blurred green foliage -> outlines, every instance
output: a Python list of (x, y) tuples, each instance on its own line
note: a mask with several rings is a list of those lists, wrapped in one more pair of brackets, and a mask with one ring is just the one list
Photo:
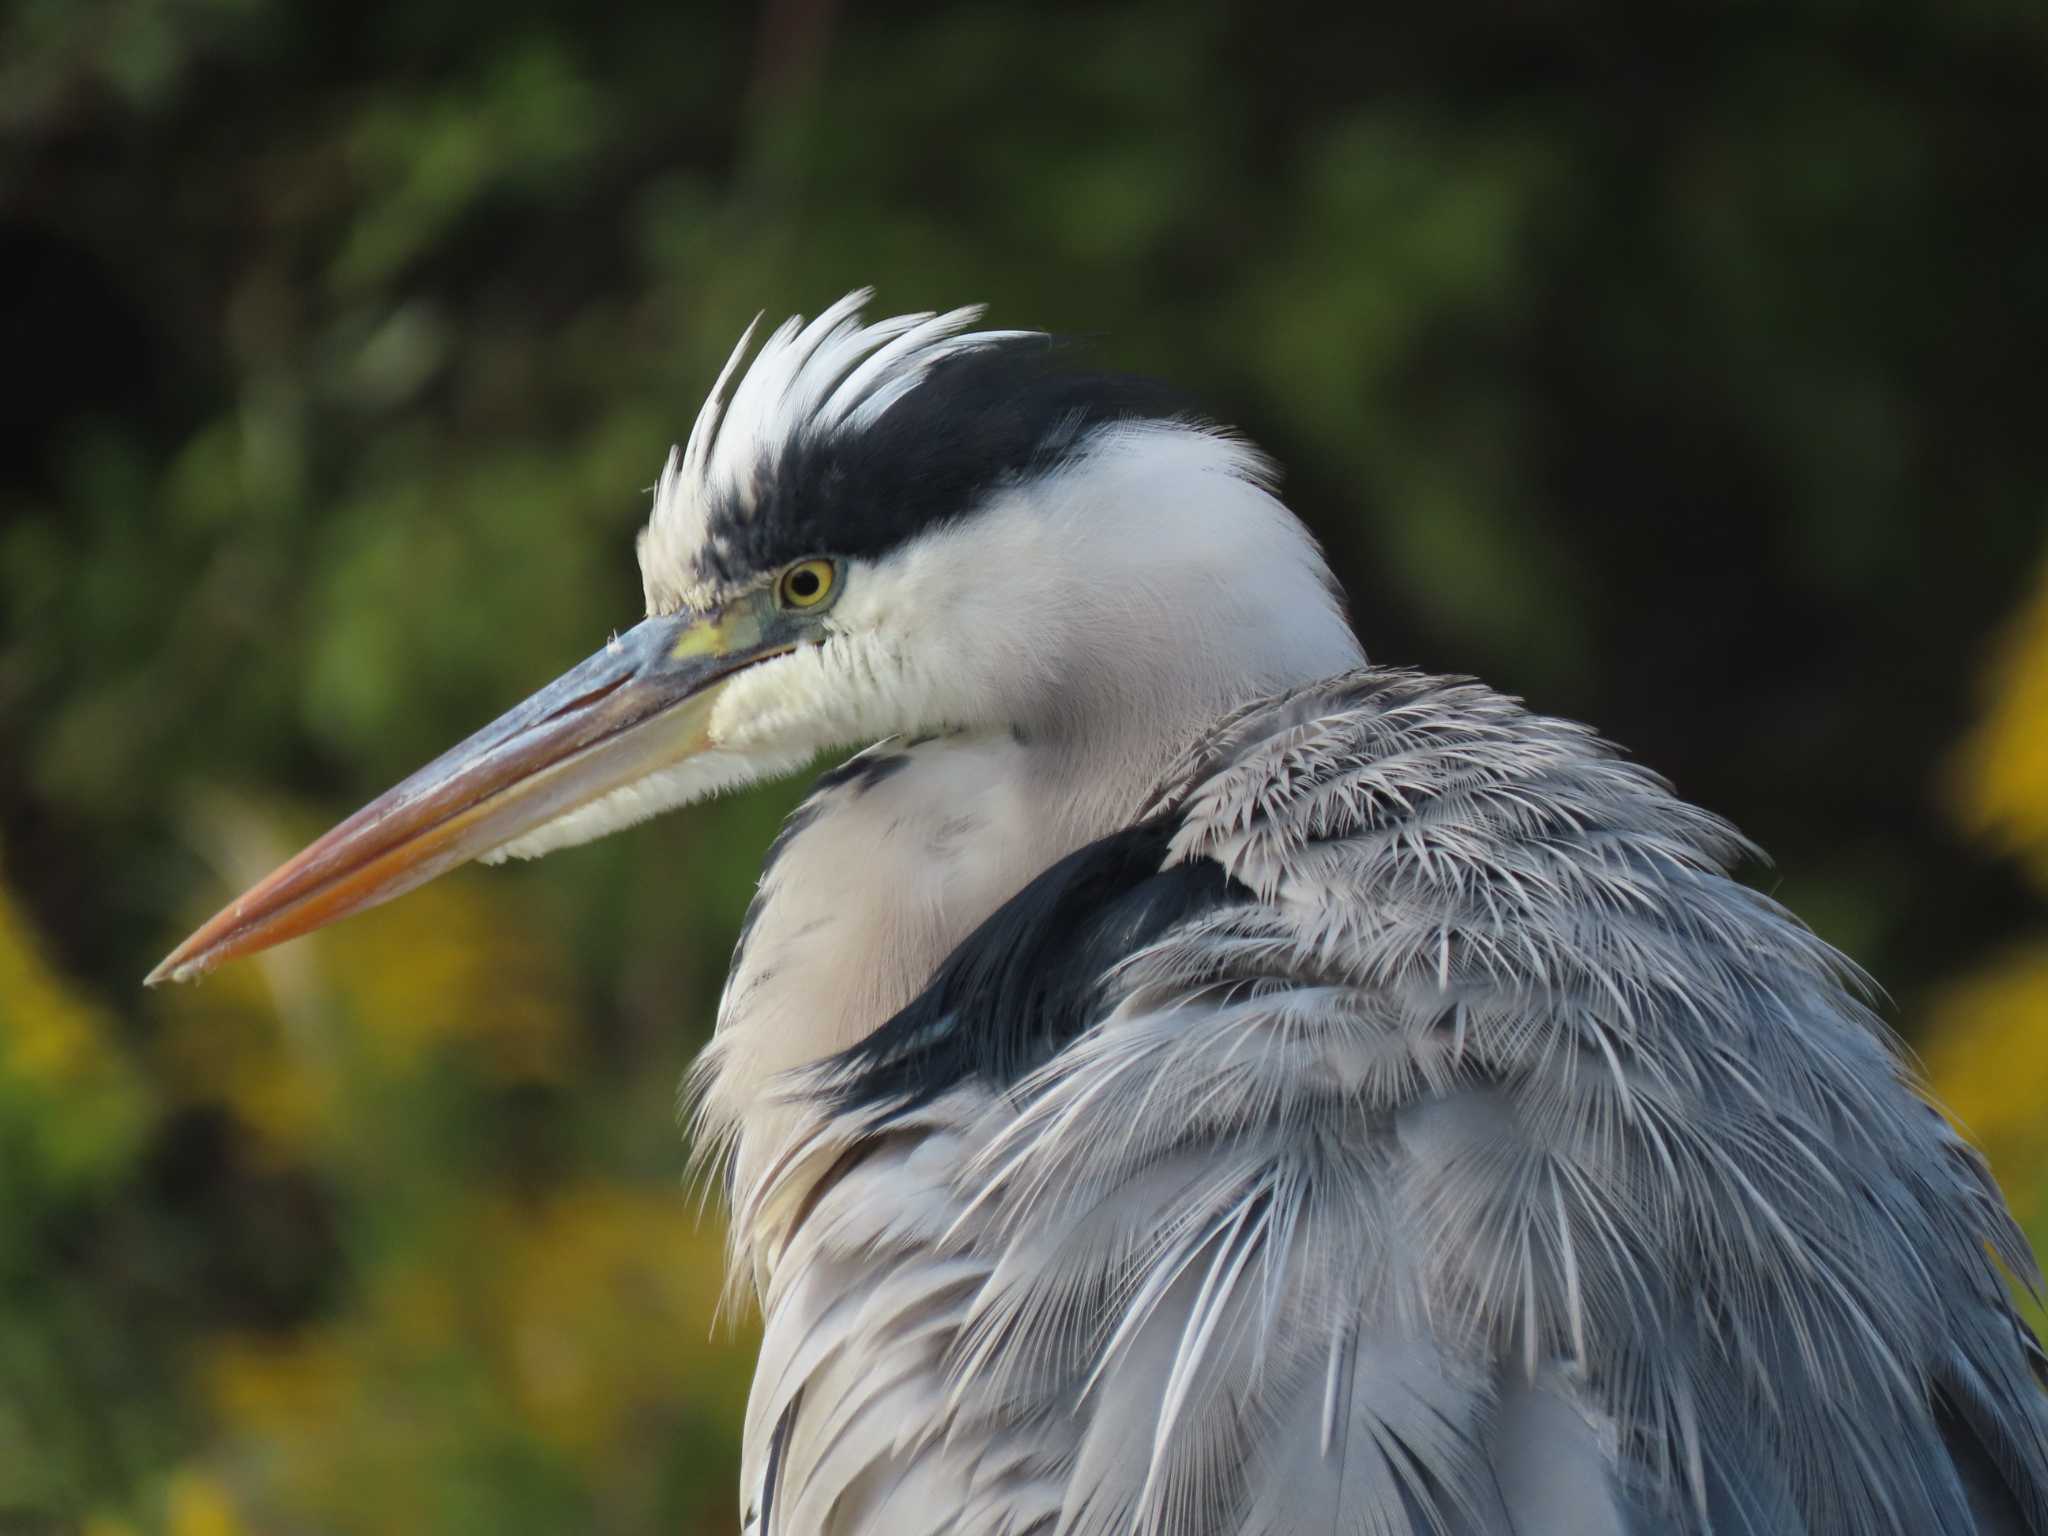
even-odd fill
[(1379, 658), (1470, 671), (1599, 725), (1774, 849), (1776, 891), (1872, 968), (2039, 1236), (2048, 1236), (2048, 572), (2048, 449), (2040, 359), (2048, 339), (2048, 13), (2034, 0), (1358, 10), (1152, 3), (860, 11), (814, 0), (741, 8), (252, 0), (15, 0), (0, 24), (0, 1095), (0, 1524), (126, 1533), (729, 1530), (748, 1341), (714, 1325), (720, 1239), (682, 1186), (673, 1089), (701, 1038), (761, 850), (797, 789), (768, 789), (527, 869), (467, 874), (195, 988), (144, 997), (135, 980), (186, 928), (305, 837), (587, 652), (639, 602), (629, 543), (655, 472), (742, 325), (876, 283), (885, 310), (989, 299), (999, 320), (1095, 335), (1108, 362), (1168, 377), (1279, 455)]

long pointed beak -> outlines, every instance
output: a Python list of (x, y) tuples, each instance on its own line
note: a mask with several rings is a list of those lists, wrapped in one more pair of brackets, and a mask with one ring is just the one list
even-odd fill
[(708, 724), (717, 693), (736, 671), (794, 648), (800, 636), (763, 605), (742, 600), (722, 614), (649, 619), (338, 825), (223, 909), (173, 951), (145, 978), (148, 985), (195, 978), (228, 959), (261, 950), (385, 901), (710, 745)]

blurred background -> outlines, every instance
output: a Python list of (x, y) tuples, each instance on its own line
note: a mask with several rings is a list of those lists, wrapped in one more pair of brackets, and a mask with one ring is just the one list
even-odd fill
[(742, 326), (876, 284), (880, 312), (989, 300), (996, 321), (1093, 335), (1103, 363), (1172, 378), (1282, 458), (1291, 500), (1326, 541), (1376, 659), (1468, 672), (1599, 727), (1771, 848), (1777, 867), (1747, 871), (1865, 963), (2037, 1238), (2048, 1224), (2048, 11), (2036, 0), (1408, 6), (1399, 14), (1199, 3), (907, 7), (439, 0), (8, 0), (0, 15), (0, 1531), (11, 1533), (730, 1532), (748, 1320), (716, 1321), (721, 1236), (685, 1187), (674, 1088), (701, 1040), (762, 849), (801, 786), (761, 790), (529, 867), (467, 873), (200, 986), (144, 994), (138, 978), (179, 936), (298, 843), (595, 648), (640, 602), (631, 544), (652, 480)]

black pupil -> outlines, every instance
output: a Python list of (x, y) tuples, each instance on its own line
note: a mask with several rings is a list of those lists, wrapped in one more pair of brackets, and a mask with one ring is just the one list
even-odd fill
[(788, 587), (792, 596), (800, 600), (810, 599), (818, 594), (821, 584), (818, 574), (814, 570), (804, 569), (793, 573), (789, 581)]

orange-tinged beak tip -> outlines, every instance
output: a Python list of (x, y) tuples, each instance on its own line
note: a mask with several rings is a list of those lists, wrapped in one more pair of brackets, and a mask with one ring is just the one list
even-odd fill
[(261, 950), (390, 899), (706, 748), (710, 708), (720, 684), (740, 669), (793, 648), (790, 634), (760, 626), (738, 647), (679, 645), (678, 639), (707, 631), (690, 614), (646, 621), (331, 830), (230, 903), (167, 955), (144, 979), (147, 987), (196, 979), (228, 959)]
[(177, 948), (146, 975), (143, 984), (153, 988), (168, 982), (180, 982), (194, 980), (203, 975), (218, 963), (218, 958), (195, 946), (196, 934)]

